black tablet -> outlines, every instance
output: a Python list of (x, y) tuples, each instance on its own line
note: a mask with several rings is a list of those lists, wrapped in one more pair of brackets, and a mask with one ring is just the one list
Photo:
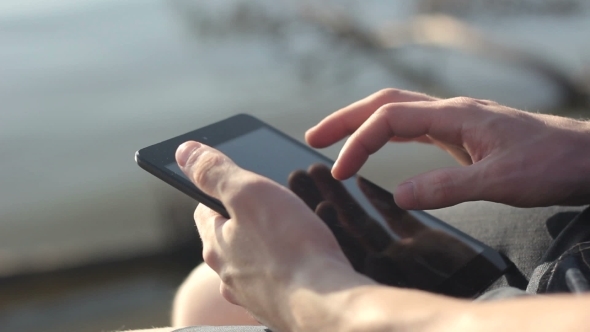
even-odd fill
[[(413, 288), (459, 297), (475, 297), (506, 272), (508, 266), (499, 253), (482, 243), (429, 214), (422, 211), (406, 211), (397, 207), (390, 192), (359, 176), (343, 181), (336, 181), (329, 172), (333, 161), (314, 150), (265, 123), (249, 115), (241, 114), (142, 149), (136, 152), (136, 160), (139, 166), (202, 203), (228, 217), (227, 212), (219, 200), (206, 195), (188, 180), (175, 162), (175, 152), (178, 146), (187, 140), (195, 140), (216, 148), (234, 160), (239, 166), (269, 178), (289, 188), (296, 194), (314, 211), (322, 211), (320, 216), (332, 231), (346, 255), (355, 269), (381, 283), (394, 286)], [(326, 209), (317, 209), (321, 205), (330, 207)]]

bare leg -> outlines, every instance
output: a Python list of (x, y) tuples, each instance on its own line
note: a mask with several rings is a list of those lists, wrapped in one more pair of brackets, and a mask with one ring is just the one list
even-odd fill
[(212, 326), (229, 325), (259, 325), (259, 323), (254, 319), (241, 307), (232, 304), (226, 301), (220, 294), (220, 280), (216, 273), (205, 264), (201, 264), (191, 273), (178, 290), (174, 302), (172, 316), (172, 323), (174, 327), (179, 327), (199, 325), (208, 325)]

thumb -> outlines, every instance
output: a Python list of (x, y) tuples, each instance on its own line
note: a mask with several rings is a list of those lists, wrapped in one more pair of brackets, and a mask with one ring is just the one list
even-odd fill
[(242, 184), (244, 170), (240, 168), (229, 158), (219, 151), (206, 145), (193, 141), (188, 141), (179, 146), (175, 155), (178, 165), (185, 174), (195, 185), (199, 189), (208, 195), (223, 201), (228, 192), (231, 192)]
[(442, 208), (458, 204), (463, 202), (476, 200), (480, 199), (480, 193), (484, 183), (479, 183), (478, 178), (478, 165), (469, 165), (469, 166), (445, 168), (439, 169), (425, 173), (409, 179), (398, 185), (394, 192), (394, 198), (397, 205), (403, 209), (409, 210)]

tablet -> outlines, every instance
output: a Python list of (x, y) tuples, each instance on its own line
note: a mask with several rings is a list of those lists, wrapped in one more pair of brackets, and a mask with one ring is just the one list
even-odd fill
[(181, 143), (191, 140), (202, 142), (219, 150), (228, 156), (239, 166), (269, 178), (293, 191), (313, 210), (317, 212), (334, 234), (343, 251), (355, 269), (380, 283), (393, 286), (419, 289), (457, 297), (475, 297), (484, 291), (508, 269), (508, 265), (497, 251), (429, 214), (423, 211), (405, 211), (396, 205), (390, 192), (359, 176), (342, 181), (335, 180), (330, 172), (333, 161), (316, 151), (250, 115), (241, 114), (147, 147), (136, 152), (136, 161), (142, 168), (223, 215), (230, 217), (220, 201), (205, 194), (189, 181), (177, 165), (175, 159), (175, 151)]

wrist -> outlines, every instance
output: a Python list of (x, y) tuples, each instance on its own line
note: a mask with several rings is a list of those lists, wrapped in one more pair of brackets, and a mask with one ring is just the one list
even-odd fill
[(311, 293), (301, 297), (303, 308), (307, 310), (307, 314), (297, 318), (295, 331), (347, 331), (351, 332), (362, 331), (438, 331), (450, 325), (456, 324), (467, 313), (466, 306), (467, 302), (444, 297), (421, 291), (384, 286), (374, 284), (363, 284), (325, 294)]
[(288, 290), (286, 309), (290, 318), (288, 328), (293, 331), (373, 331), (398, 330), (426, 331), (437, 330), (449, 323), (460, 313), (464, 311), (464, 301), (444, 297), (421, 291), (384, 286), (354, 271), (347, 263), (337, 259), (329, 260), (311, 262), (306, 271), (299, 274)]
[(374, 281), (354, 271), (348, 262), (343, 260), (339, 257), (329, 257), (321, 259), (313, 259), (307, 263), (306, 268), (299, 271), (287, 289), (287, 308), (292, 320), (290, 328), (295, 331), (340, 331), (347, 327), (346, 316), (344, 312), (349, 311), (347, 307), (350, 301), (351, 290), (363, 286), (376, 284)]

